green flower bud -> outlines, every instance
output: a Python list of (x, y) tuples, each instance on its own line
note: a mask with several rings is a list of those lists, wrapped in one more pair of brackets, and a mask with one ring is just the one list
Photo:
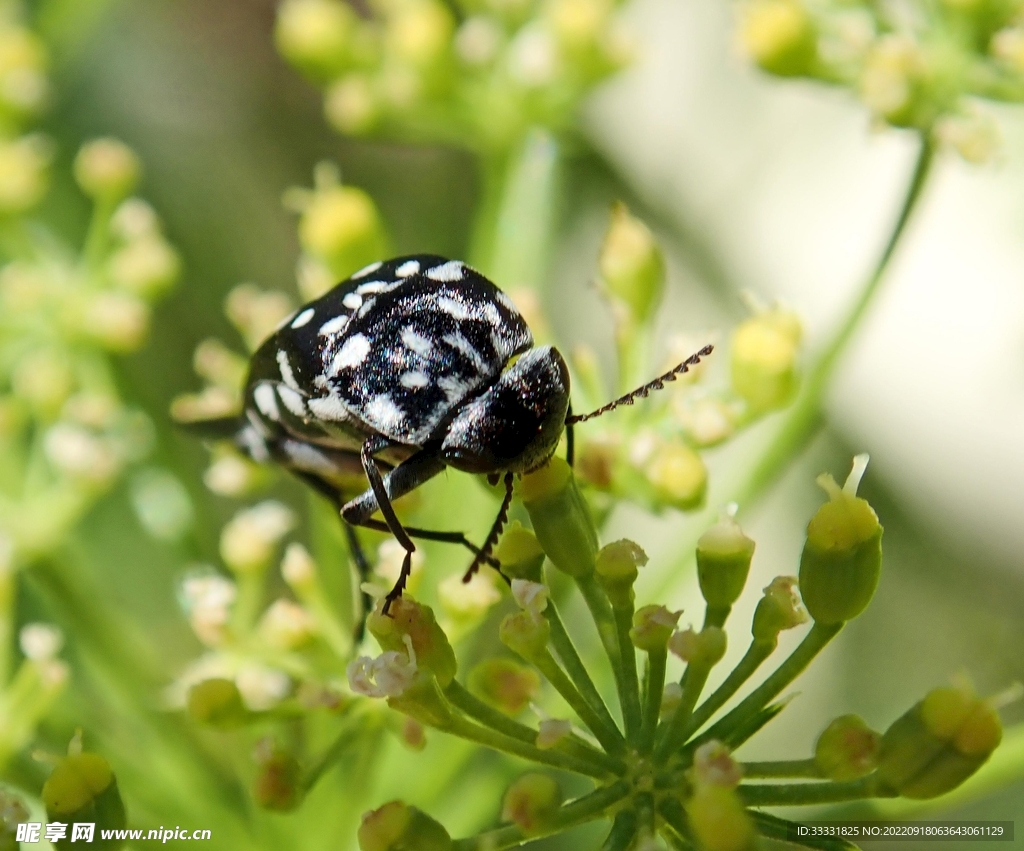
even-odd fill
[(301, 802), (301, 769), (295, 756), (266, 740), (257, 745), (256, 758), (258, 770), (254, 786), (254, 797), (258, 805), (265, 809), (280, 811), (291, 811)]
[[(90, 822), (95, 824), (97, 838), (104, 829), (123, 829), (126, 824), (126, 815), (115, 777), (108, 762), (101, 756), (91, 753), (79, 753), (60, 760), (43, 786), (42, 797), (49, 820), (67, 823)], [(97, 847), (111, 849), (118, 848), (123, 844), (123, 840), (94, 841)]]
[(837, 781), (855, 780), (868, 774), (877, 767), (881, 740), (881, 736), (869, 727), (858, 715), (844, 715), (832, 721), (820, 735), (815, 746), (815, 763), (822, 776)]
[(411, 717), (407, 716), (403, 720), (400, 735), (401, 740), (406, 747), (415, 752), (420, 752), (426, 747), (427, 741), (425, 730), (423, 724)]
[(46, 48), (40, 39), (28, 29), (14, 25), (11, 20), (5, 20), (0, 33), (0, 103), (5, 110), (19, 117), (35, 111), (45, 103), (48, 88), (45, 73), (47, 62)]
[(635, 647), (645, 652), (664, 651), (675, 629), (682, 611), (672, 612), (662, 605), (648, 605), (642, 607), (635, 612), (633, 618), (633, 626), (630, 631), (630, 637)]
[(547, 620), (541, 615), (528, 610), (524, 610), (506, 616), (499, 627), (499, 638), (507, 647), (530, 663), (545, 651), (550, 637), (550, 626)]
[(367, 618), (367, 627), (385, 651), (407, 652), (404, 636), (410, 637), (418, 667), (428, 671), (436, 677), (441, 688), (446, 688), (455, 676), (457, 668), (456, 657), (446, 635), (437, 622), (432, 609), (415, 601), (408, 596), (403, 596), (392, 603), (388, 615), (383, 615), (379, 607)]
[(707, 470), (699, 454), (683, 443), (663, 443), (655, 450), (645, 469), (646, 477), (655, 490), (655, 498), (660, 504), (674, 507), (684, 511), (699, 507), (705, 496), (707, 485)]
[(512, 579), (523, 579), (540, 583), (542, 566), (545, 556), (544, 551), (533, 532), (525, 527), (518, 521), (513, 521), (503, 535), (495, 553), (501, 564), (502, 573)]
[(731, 355), (731, 373), (733, 390), (745, 400), (753, 412), (762, 413), (785, 405), (791, 397), (796, 385), (796, 363), (801, 333), (799, 323), (794, 315), (779, 309), (771, 309), (752, 317), (739, 325), (733, 333)]
[(371, 78), (365, 74), (352, 72), (330, 86), (325, 93), (324, 108), (326, 118), (335, 129), (344, 134), (357, 135), (368, 132), (375, 124), (380, 114), (382, 105)]
[(365, 813), (357, 834), (360, 851), (448, 851), (452, 846), (451, 838), (443, 826), (415, 807), (411, 807), (399, 801), (393, 801), (375, 810)]
[(702, 594), (710, 608), (729, 609), (739, 597), (745, 585), (755, 547), (754, 541), (745, 535), (734, 519), (736, 507), (733, 503), (720, 515), (719, 522), (706, 531), (698, 540), (696, 555), (699, 582)]
[(665, 277), (664, 259), (651, 231), (642, 221), (632, 216), (624, 204), (617, 203), (612, 208), (611, 221), (600, 252), (599, 265), (602, 282), (610, 295), (626, 306), (632, 319), (639, 324), (645, 322), (661, 298)]
[(752, 635), (756, 641), (774, 645), (780, 631), (793, 628), (807, 622), (810, 618), (801, 603), (797, 590), (797, 577), (781, 576), (776, 578), (764, 589), (764, 595), (755, 608), (752, 624)]
[(862, 101), (874, 113), (892, 125), (903, 127), (928, 127), (934, 120), (937, 108), (927, 90), (930, 77), (934, 76), (924, 51), (910, 36), (893, 33), (878, 37), (865, 59), (860, 81), (860, 93)]
[(108, 202), (120, 201), (131, 193), (139, 179), (141, 168), (137, 155), (126, 145), (118, 140), (110, 138), (100, 138), (87, 143), (81, 147), (74, 163), (75, 178), (83, 192), (94, 200)]
[(926, 697), (893, 723), (882, 737), (878, 771), (883, 782), (904, 797), (916, 799), (932, 798), (954, 789), (975, 772), (988, 758), (1002, 739), (1002, 726), (997, 712), (991, 704), (977, 696), (968, 685), (935, 688)]
[(115, 284), (143, 298), (151, 299), (165, 291), (178, 277), (181, 265), (179, 256), (163, 238), (157, 235), (134, 240), (118, 250), (110, 259), (109, 269), (110, 277)]
[(633, 586), (638, 576), (638, 568), (647, 564), (649, 558), (639, 545), (627, 539), (623, 539), (604, 546), (597, 555), (595, 566), (597, 580), (605, 590), (614, 608), (631, 608), (635, 597), (633, 590)]
[(805, 8), (796, 0), (754, 0), (742, 7), (739, 39), (742, 47), (763, 70), (781, 76), (798, 76), (812, 73), (817, 57), (816, 33), (812, 22)]
[(511, 716), (516, 716), (523, 712), (536, 697), (540, 689), (540, 677), (534, 670), (508, 658), (497, 657), (484, 660), (471, 670), (468, 677), (468, 686), (470, 691), (490, 705)]
[(521, 483), (523, 500), (539, 542), (554, 565), (565, 573), (575, 577), (585, 576), (593, 572), (598, 550), (597, 532), (587, 504), (577, 485), (571, 469), (562, 458), (554, 457), (543, 467), (523, 476)]
[(501, 816), (502, 821), (514, 823), (527, 836), (537, 835), (544, 832), (556, 814), (564, 799), (561, 789), (557, 781), (549, 775), (537, 772), (532, 772), (519, 777), (509, 788), (504, 795)]
[(694, 789), (693, 794), (685, 804), (690, 827), (701, 848), (707, 851), (752, 851), (756, 846), (756, 831), (736, 791), (728, 786), (714, 783), (698, 783)]
[(420, 69), (426, 69), (438, 63), (447, 53), (454, 30), (454, 20), (447, 8), (435, 0), (401, 0), (395, 7), (395, 13), (389, 17), (387, 24), (386, 46), (390, 54), (401, 63)]
[(299, 221), (299, 239), (303, 248), (320, 258), (328, 265), (336, 277), (343, 278), (386, 255), (386, 242), (383, 225), (374, 202), (367, 193), (354, 187), (333, 184), (319, 186), (309, 199)]
[(801, 558), (799, 585), (804, 604), (813, 619), (824, 625), (834, 625), (854, 618), (866, 608), (877, 588), (882, 558), (881, 539), (883, 530), (874, 511), (866, 501), (856, 496), (856, 491), (868, 463), (868, 455), (859, 455), (854, 460), (851, 472), (842, 490), (828, 474), (819, 477), (818, 482), (830, 495), (830, 500), (819, 509), (808, 525), (807, 536)]
[(21, 800), (6, 790), (0, 788), (0, 851), (19, 851), (19, 844), (16, 839), (17, 833), (17, 824), (29, 821), (29, 812)]
[(352, 8), (339, 0), (287, 0), (279, 6), (274, 35), (277, 48), (285, 59), (311, 75), (328, 78), (343, 70), (349, 62), (349, 47), (357, 17)]
[(669, 640), (668, 647), (672, 652), (685, 662), (709, 668), (716, 664), (724, 655), (727, 648), (727, 637), (725, 631), (715, 626), (707, 626), (698, 633), (691, 628), (684, 631), (676, 631)]
[(187, 697), (187, 711), (194, 720), (220, 728), (228, 728), (238, 726), (247, 720), (248, 712), (244, 705), (241, 694), (235, 682), (225, 678), (212, 678), (200, 682), (190, 688)]

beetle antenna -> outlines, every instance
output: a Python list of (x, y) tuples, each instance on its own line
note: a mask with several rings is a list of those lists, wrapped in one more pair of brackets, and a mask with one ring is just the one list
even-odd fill
[(708, 345), (703, 348), (667, 372), (647, 383), (595, 410), (586, 414), (566, 416), (565, 424), (569, 426), (598, 417), (622, 406), (632, 405), (638, 398), (645, 398), (653, 391), (662, 389), (667, 382), (675, 381), (677, 377), (689, 371), (690, 367), (697, 365), (703, 357), (708, 356), (713, 350), (713, 345)]
[[(483, 545), (463, 577), (463, 582), (468, 583), (477, 572), (481, 564), (485, 562), (494, 564), (494, 560), (491, 556), (491, 552), (496, 545), (503, 529), (508, 519), (508, 514), (513, 494), (513, 472), (507, 472), (504, 477), (505, 493), (499, 512)], [(508, 578), (501, 574), (504, 579)], [(500, 574), (500, 567), (497, 568)]]

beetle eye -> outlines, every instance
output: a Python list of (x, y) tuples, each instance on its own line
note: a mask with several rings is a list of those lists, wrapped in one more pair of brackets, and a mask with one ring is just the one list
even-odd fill
[(564, 361), (558, 350), (548, 346), (531, 350), (522, 355), (491, 388), (470, 403), (453, 419), (444, 439), (441, 451), (446, 464), (467, 472), (482, 473), (502, 471), (525, 472), (544, 462), (553, 452), (561, 435), (569, 398), (569, 375)]

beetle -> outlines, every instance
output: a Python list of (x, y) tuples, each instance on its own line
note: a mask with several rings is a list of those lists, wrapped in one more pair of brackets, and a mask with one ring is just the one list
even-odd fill
[[(368, 572), (352, 527), (360, 526), (391, 533), (406, 551), (400, 575), (383, 602), (384, 614), (402, 593), (410, 571), (415, 537), (461, 544), (474, 554), (463, 581), (468, 581), (484, 562), (501, 569), (492, 553), (507, 520), (515, 478), (546, 464), (566, 432), (568, 461), (572, 463), (574, 425), (633, 402), (681, 375), (713, 350), (709, 345), (652, 381), (590, 413), (573, 416), (570, 405), (570, 377), (564, 358), (554, 346), (534, 347), (532, 333), (510, 298), (488, 279), (460, 261), (424, 253), (371, 264), (286, 318), (252, 355), (241, 416), (221, 424), (241, 449), (258, 462), (275, 461), (334, 502), (339, 511), (362, 574)], [(448, 468), (487, 476), (491, 484), (505, 483), (501, 508), (482, 546), (477, 547), (462, 534), (408, 527), (397, 518), (392, 502)], [(350, 499), (353, 475), (369, 486)]]

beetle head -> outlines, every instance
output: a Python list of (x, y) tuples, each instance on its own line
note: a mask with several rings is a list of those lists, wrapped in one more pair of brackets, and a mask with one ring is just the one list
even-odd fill
[(450, 466), (471, 473), (513, 472), (522, 473), (537, 467), (552, 456), (563, 430), (569, 399), (569, 376), (567, 366), (556, 348), (545, 346), (527, 351), (489, 389), (466, 405), (451, 422), (441, 446), (442, 459)]

